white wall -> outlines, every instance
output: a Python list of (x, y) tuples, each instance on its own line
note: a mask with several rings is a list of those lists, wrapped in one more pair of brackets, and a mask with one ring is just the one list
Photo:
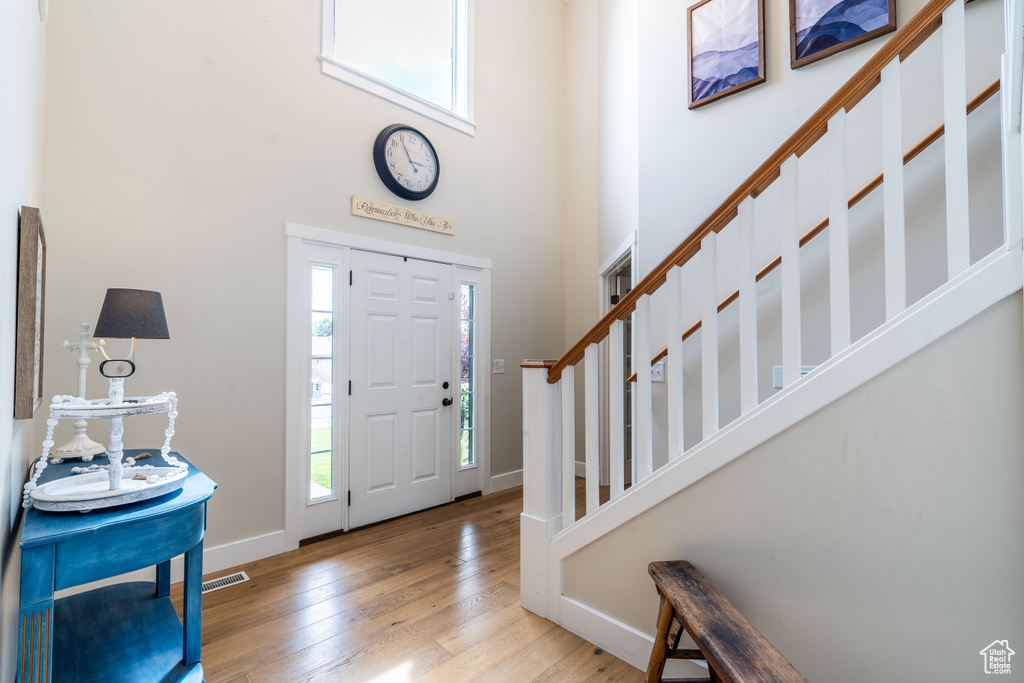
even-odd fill
[(996, 638), (1024, 643), (1024, 549), (1019, 542), (1024, 525), (1024, 462), (1019, 455), (1024, 436), (1024, 363), (1022, 359), (1022, 298), (1018, 292), (893, 368), (567, 559), (563, 566), (563, 594), (650, 635), (654, 630), (658, 598), (645, 568), (651, 560), (689, 560), (809, 679), (829, 682), (974, 680), (982, 676), (980, 650)]
[[(520, 469), (521, 381), (516, 367), (521, 358), (557, 356), (563, 344), (562, 267), (562, 3), (558, 0), (475, 4), (475, 138), (456, 132), (320, 74), (320, 0), (132, 3), (97, 0), (88, 3), (56, 1), (51, 6), (45, 185), (50, 202), (46, 216), (51, 258), (47, 356), (46, 394), (65, 393), (74, 387), (74, 364), (58, 343), (82, 322), (94, 324), (106, 287), (139, 287), (163, 292), (171, 340), (138, 342), (138, 373), (128, 381), (130, 394), (177, 390), (181, 403), (175, 447), (221, 485), (210, 506), (208, 547), (283, 529), (285, 222), (290, 222), (493, 259), (492, 357), (506, 359), (507, 373), (492, 377), (492, 474)], [(450, 237), (350, 216), (351, 194), (402, 204), (379, 183), (370, 156), (372, 141), (381, 127), (404, 121), (422, 130), (438, 149), (442, 171), (438, 190), (419, 207), (454, 219), (456, 235)], [(126, 423), (126, 446), (156, 444), (163, 421)], [(105, 388), (93, 370), (89, 394), (102, 395)]]
[(0, 365), (0, 682), (14, 681), (17, 653), (20, 570), (20, 553), (17, 548), (20, 526), (21, 489), (35, 442), (31, 422), (13, 420), (14, 367), (17, 288), (18, 218), (21, 205), (40, 207), (46, 231), (49, 227), (47, 207), (43, 206), (41, 187), (46, 23), (41, 22), (37, 0), (15, 0), (0, 4), (0, 358), (5, 359)]

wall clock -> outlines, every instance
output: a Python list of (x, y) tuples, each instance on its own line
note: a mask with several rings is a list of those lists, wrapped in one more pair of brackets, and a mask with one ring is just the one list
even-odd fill
[(389, 190), (400, 197), (410, 200), (421, 200), (430, 195), (436, 187), (439, 176), (439, 161), (433, 146), (427, 138), (417, 130), (404, 124), (395, 124), (385, 128), (377, 135), (373, 148), (373, 159), (379, 177)]

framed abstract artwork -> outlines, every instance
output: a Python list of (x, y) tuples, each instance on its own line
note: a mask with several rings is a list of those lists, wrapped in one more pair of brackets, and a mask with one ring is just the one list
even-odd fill
[(790, 27), (791, 65), (794, 69), (827, 57), (882, 35), (896, 30), (896, 15), (895, 0), (790, 0)]
[(688, 9), (689, 50), (690, 66), (689, 109), (697, 108), (765, 81), (764, 13), (762, 0), (703, 0)]
[(19, 218), (18, 289), (16, 325), (14, 419), (32, 419), (36, 408), (42, 403), (43, 349), (46, 244), (39, 209), (23, 206)]

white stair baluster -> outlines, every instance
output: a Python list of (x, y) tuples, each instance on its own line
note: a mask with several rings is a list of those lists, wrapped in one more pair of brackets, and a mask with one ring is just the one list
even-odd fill
[(575, 385), (574, 366), (569, 365), (562, 370), (560, 381), (561, 399), (562, 475), (562, 525), (563, 529), (575, 523)]
[(585, 490), (586, 515), (596, 511), (599, 506), (599, 481), (600, 473), (599, 450), (599, 392), (598, 387), (599, 363), (598, 344), (589, 344), (585, 350), (585, 400), (584, 404), (585, 416)]
[(702, 239), (701, 246), (702, 292), (702, 321), (701, 328), (702, 354), (703, 440), (708, 438), (719, 430), (719, 406), (718, 337), (717, 308), (718, 304), (717, 281), (717, 233), (711, 232)]
[(754, 197), (748, 197), (739, 205), (737, 218), (738, 236), (739, 313), (740, 375), (740, 392), (741, 414), (745, 414), (758, 405), (758, 398), (756, 273), (754, 242), (755, 238), (754, 225)]
[(850, 302), (849, 223), (847, 167), (846, 110), (841, 109), (829, 120), (827, 131), (829, 155), (829, 268), (830, 290), (831, 351), (833, 357), (851, 344)]
[(667, 395), (667, 407), (668, 455), (670, 460), (679, 457), (684, 449), (683, 403), (682, 300), (681, 267), (673, 266), (666, 275), (667, 301), (667, 322), (668, 352), (665, 363)]
[(881, 71), (883, 184), (885, 301), (886, 319), (891, 319), (906, 308), (906, 258), (903, 144), (902, 140), (901, 67), (900, 58), (896, 57)]
[(609, 326), (609, 445), (608, 449), (610, 462), (610, 498), (613, 499), (624, 492), (624, 469), (625, 465), (624, 428), (625, 413), (624, 396), (625, 371), (624, 364), (624, 321), (616, 320)]
[(652, 356), (650, 326), (650, 295), (642, 294), (637, 301), (634, 322), (635, 348), (633, 350), (633, 365), (637, 375), (637, 381), (635, 389), (636, 415), (636, 444), (637, 452), (633, 455), (636, 474), (634, 481), (642, 480), (653, 472), (653, 426), (651, 372), (650, 360)]
[(800, 255), (799, 251), (797, 157), (793, 155), (783, 163), (780, 170), (780, 222), (782, 263), (781, 268), (783, 385), (787, 388), (801, 378)]
[(967, 157), (966, 100), (966, 70), (964, 14), (964, 2), (956, 0), (943, 13), (942, 33), (943, 51), (943, 93), (945, 129), (944, 133), (948, 275), (951, 279), (968, 268), (970, 264), (970, 247)]

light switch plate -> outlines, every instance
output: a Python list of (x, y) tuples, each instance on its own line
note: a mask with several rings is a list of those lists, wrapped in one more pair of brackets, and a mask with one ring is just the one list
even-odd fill
[(665, 382), (665, 377), (664, 373), (665, 369), (665, 365), (664, 361), (660, 361), (652, 366), (651, 367), (651, 382)]
[(504, 369), (504, 359), (495, 359), (493, 362), (493, 374), (503, 374), (505, 370)]

